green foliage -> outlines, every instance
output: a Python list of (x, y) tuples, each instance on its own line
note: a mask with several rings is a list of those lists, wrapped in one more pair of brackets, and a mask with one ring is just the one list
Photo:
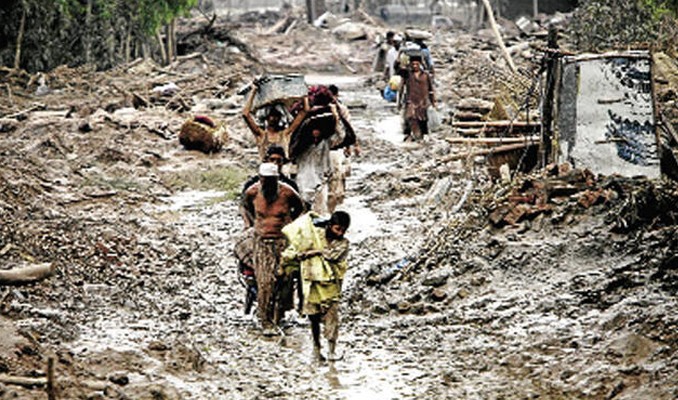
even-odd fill
[(656, 42), (659, 38), (659, 27), (662, 20), (671, 14), (675, 14), (678, 4), (678, 0), (586, 0), (581, 2), (579, 7), (575, 11), (569, 29), (570, 36), (579, 50), (588, 51), (602, 51), (621, 46), (626, 46), (641, 43)]
[(188, 170), (164, 177), (163, 181), (165, 185), (176, 190), (185, 190), (190, 189), (207, 191), (205, 190), (225, 191), (224, 199), (235, 199), (240, 193), (241, 187), (247, 176), (246, 171), (233, 167), (216, 167), (203, 171)]
[(108, 68), (125, 60), (125, 51), (139, 55), (142, 44), (150, 45), (157, 30), (177, 17), (187, 15), (198, 0), (4, 0), (0, 5), (0, 64), (9, 66), (13, 65), (21, 18), (25, 12), (26, 18), (25, 31), (21, 46), (21, 67), (30, 71), (47, 70), (63, 64), (74, 66), (88, 62), (94, 63), (100, 68)]
[(642, 5), (650, 12), (654, 21), (660, 21), (663, 17), (668, 16), (678, 17), (678, 0), (641, 0)]

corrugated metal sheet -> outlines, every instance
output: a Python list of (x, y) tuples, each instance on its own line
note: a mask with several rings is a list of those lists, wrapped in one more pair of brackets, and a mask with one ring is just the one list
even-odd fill
[(644, 175), (650, 177), (658, 177), (660, 173), (651, 85), (650, 54), (644, 50), (621, 53), (608, 53), (600, 55), (582, 55), (563, 58), (556, 119), (558, 134), (559, 162), (568, 161), (578, 168), (588, 168), (597, 173), (629, 176)]

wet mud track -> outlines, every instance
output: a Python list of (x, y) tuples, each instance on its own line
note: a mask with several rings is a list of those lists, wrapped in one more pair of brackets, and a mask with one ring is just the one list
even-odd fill
[[(115, 370), (130, 381), (122, 388), (127, 396), (142, 396), (154, 393), (170, 398), (204, 399), (209, 398), (335, 398), (358, 399), (417, 397), (418, 390), (410, 382), (430, 374), (419, 369), (416, 356), (396, 338), (385, 338), (383, 325), (367, 311), (345, 305), (338, 352), (343, 353), (343, 360), (333, 363), (319, 363), (311, 358), (310, 327), (305, 319), (293, 312), (287, 316), (285, 329), (279, 337), (265, 338), (256, 327), (254, 317), (243, 313), (244, 288), (239, 284), (232, 252), (232, 238), (243, 228), (235, 201), (210, 201), (210, 197), (218, 197), (220, 193), (184, 192), (165, 199), (166, 206), (146, 205), (144, 211), (150, 220), (171, 214), (172, 230), (182, 234), (170, 240), (201, 243), (193, 249), (191, 273), (187, 274), (179, 264), (164, 273), (166, 279), (143, 279), (149, 294), (138, 304), (117, 292), (118, 304), (111, 304), (109, 287), (88, 285), (89, 320), (79, 327), (78, 339), (68, 345), (72, 354), (92, 372), (93, 378), (106, 379)], [(395, 263), (410, 251), (416, 230), (418, 209), (403, 203), (398, 211), (368, 200), (374, 195), (365, 193), (370, 184), (371, 174), (389, 171), (398, 160), (399, 135), (395, 111), (369, 89), (362, 86), (362, 80), (349, 77), (341, 90), (346, 101), (368, 105), (351, 111), (363, 144), (363, 155), (352, 160), (352, 173), (347, 182), (347, 200), (342, 208), (353, 214), (353, 224), (348, 235), (352, 242), (351, 271), (347, 277), (346, 295), (366, 290), (360, 277), (374, 265)], [(383, 119), (389, 128), (376, 131), (371, 128)]]
[[(200, 399), (408, 399), (641, 398), (667, 399), (677, 397), (676, 296), (651, 279), (652, 270), (641, 261), (641, 247), (652, 244), (662, 232), (637, 238), (636, 249), (629, 245), (627, 237), (611, 234), (601, 219), (561, 227), (535, 223), (515, 229), (494, 230), (487, 227), (482, 212), (472, 203), (456, 214), (450, 212), (469, 188), (474, 191), (483, 184), (483, 174), (464, 170), (461, 164), (439, 165), (434, 160), (450, 150), (438, 133), (420, 145), (402, 144), (396, 111), (360, 78), (315, 76), (308, 83), (337, 82), (363, 145), (363, 155), (353, 159), (344, 208), (352, 215), (350, 269), (346, 279), (338, 351), (345, 356), (336, 363), (318, 363), (311, 358), (310, 327), (305, 319), (291, 313), (280, 337), (263, 337), (251, 317), (243, 314), (244, 288), (240, 286), (231, 249), (233, 237), (243, 229), (235, 200), (222, 201), (220, 192), (187, 191), (163, 196), (161, 202), (146, 202), (130, 211), (130, 225), (137, 229), (139, 251), (166, 255), (162, 262), (134, 265), (118, 274), (126, 278), (124, 286), (91, 281), (68, 287), (61, 309), (35, 308), (22, 313), (18, 326), (40, 332), (57, 355), (61, 371), (75, 370), (60, 382), (64, 398)], [(427, 251), (432, 236), (445, 243), (427, 262), (412, 268), (415, 259)], [(448, 178), (443, 204), (432, 190), (442, 178)], [(462, 236), (449, 228), (452, 220), (471, 224)], [(196, 158), (202, 166), (225, 161), (217, 157)], [(124, 232), (126, 224), (114, 228)]]

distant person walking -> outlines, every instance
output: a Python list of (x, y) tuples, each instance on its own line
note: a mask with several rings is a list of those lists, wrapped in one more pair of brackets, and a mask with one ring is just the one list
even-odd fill
[(422, 58), (421, 55), (413, 55), (409, 57), (409, 68), (401, 71), (404, 81), (404, 99), (401, 105), (403, 109), (402, 115), (404, 128), (405, 141), (418, 141), (423, 139), (424, 135), (428, 134), (428, 118), (427, 113), (428, 107), (436, 107), (435, 95), (432, 81), (428, 72), (424, 71), (421, 67)]
[(344, 139), (344, 142), (340, 144), (338, 148), (333, 148), (330, 152), (330, 163), (332, 171), (329, 181), (328, 192), (328, 213), (334, 212), (337, 206), (343, 203), (345, 196), (346, 179), (351, 173), (350, 158), (351, 152), (356, 156), (360, 155), (362, 150), (356, 136), (355, 131), (350, 121), (350, 114), (348, 108), (339, 100), (339, 88), (335, 85), (330, 85), (328, 90), (332, 93), (333, 99), (332, 103), (335, 107), (339, 118), (339, 122), (336, 128), (343, 130), (341, 135)]

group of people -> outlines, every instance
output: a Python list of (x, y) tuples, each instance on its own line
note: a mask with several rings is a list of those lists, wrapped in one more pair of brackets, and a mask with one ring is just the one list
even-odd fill
[(428, 132), (428, 120), (429, 108), (437, 108), (434, 87), (434, 66), (430, 51), (425, 42), (426, 33), (418, 31), (406, 32), (404, 37), (389, 30), (386, 35), (386, 43), (389, 48), (386, 52), (383, 72), (386, 84), (381, 95), (388, 101), (396, 102), (401, 113), (404, 141), (420, 141)]
[[(255, 273), (257, 289), (257, 316), (265, 335), (274, 335), (280, 327), (285, 312), (293, 309), (295, 292), (299, 300), (299, 310), (309, 317), (314, 343), (314, 355), (319, 359), (325, 359), (320, 350), (320, 324), (325, 323), (324, 333), (329, 345), (328, 357), (334, 360), (339, 323), (338, 308), (343, 278), (347, 268), (348, 242), (344, 235), (350, 224), (350, 214), (335, 209), (343, 202), (345, 180), (348, 170), (348, 157), (361, 151), (346, 108), (339, 100), (337, 86), (316, 86), (310, 88), (307, 96), (289, 108), (282, 103), (265, 106), (265, 122), (262, 128), (253, 115), (252, 105), (258, 88), (256, 80), (243, 111), (243, 117), (256, 139), (261, 160), (258, 173), (244, 184), (240, 210), (246, 229), (234, 248), (241, 267)], [(282, 122), (285, 116), (291, 121), (288, 125)]]

